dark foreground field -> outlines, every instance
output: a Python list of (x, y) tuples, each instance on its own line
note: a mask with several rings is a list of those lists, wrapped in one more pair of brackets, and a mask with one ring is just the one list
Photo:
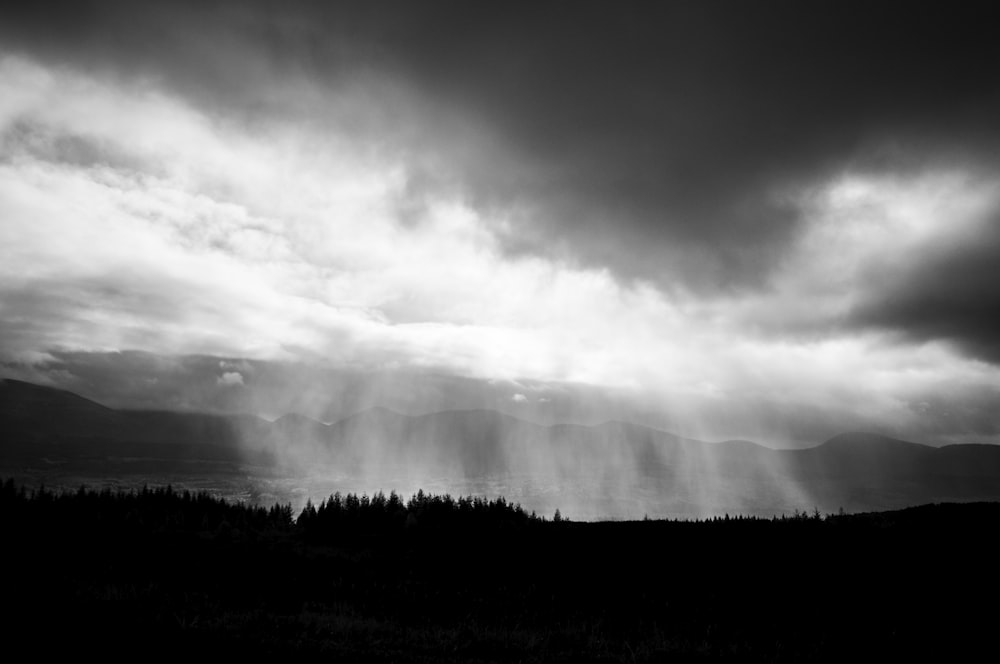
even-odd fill
[(686, 661), (719, 659), (777, 661), (886, 659), (898, 661), (915, 656), (964, 660), (993, 651), (999, 584), (994, 542), (1000, 523), (1000, 504), (929, 505), (897, 512), (774, 520), (584, 523), (535, 519), (508, 503), (419, 496), (405, 502), (394, 497), (342, 498), (293, 519), (290, 508), (254, 508), (166, 490), (121, 494), (25, 492), (8, 481), (0, 491), (3, 562), (4, 645), (9, 653), (25, 647), (36, 659), (54, 655), (149, 656), (291, 656), (363, 661)]

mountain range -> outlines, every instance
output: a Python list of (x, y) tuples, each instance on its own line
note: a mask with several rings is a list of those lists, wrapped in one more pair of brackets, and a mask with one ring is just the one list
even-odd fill
[(271, 422), (256, 416), (111, 409), (67, 391), (14, 380), (0, 380), (0, 470), (45, 463), (66, 466), (88, 463), (90, 468), (120, 473), (124, 459), (153, 471), (179, 465), (209, 473), (210, 464), (236, 464), (253, 471), (350, 477), (354, 486), (385, 488), (427, 485), (466, 487), (482, 483), (529, 499), (552, 491), (581, 513), (634, 516), (652, 508), (660, 514), (702, 515), (726, 512), (768, 514), (804, 509), (867, 511), (946, 501), (1000, 500), (1000, 445), (952, 445), (936, 448), (869, 433), (844, 433), (810, 449), (776, 450), (748, 441), (704, 442), (630, 423), (537, 425), (491, 410), (448, 411), (412, 416), (377, 407), (328, 425), (294, 413)]

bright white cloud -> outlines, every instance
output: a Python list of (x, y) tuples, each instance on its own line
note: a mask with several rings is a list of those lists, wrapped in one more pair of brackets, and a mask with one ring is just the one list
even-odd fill
[[(178, 101), (143, 90), (120, 89), (65, 72), (48, 72), (33, 63), (7, 58), (0, 71), (15, 93), (3, 113), (4, 138), (11, 156), (0, 165), (4, 288), (23, 292), (36, 328), (19, 342), (89, 350), (138, 346), (159, 352), (200, 352), (257, 357), (315, 356), (332, 362), (365, 363), (401, 362), (477, 375), (629, 383), (606, 339), (645, 314), (633, 310), (646, 304), (669, 316), (669, 307), (650, 290), (623, 291), (606, 272), (571, 270), (541, 259), (506, 260), (486, 224), (474, 211), (452, 200), (432, 200), (418, 224), (400, 224), (394, 206), (405, 184), (404, 164), (366, 161), (345, 139), (299, 135), (294, 128), (273, 127), (259, 138), (202, 115)], [(83, 164), (61, 153), (67, 136), (82, 144), (91, 158)]]
[(238, 372), (226, 372), (217, 378), (217, 385), (228, 387), (243, 386), (245, 384), (242, 374)]
[[(292, 122), (249, 129), (149, 89), (107, 82), (10, 57), (0, 59), (0, 145), (0, 355), (23, 360), (53, 349), (104, 350), (133, 348), (168, 354), (194, 353), (265, 359), (297, 359), (363, 367), (422, 367), (476, 377), (580, 382), (636, 391), (655, 403), (699, 416), (697, 406), (751, 398), (846, 409), (892, 423), (916, 417), (909, 401), (943, 383), (1000, 385), (994, 368), (960, 359), (939, 345), (901, 349), (879, 334), (838, 333), (835, 323), (853, 302), (870, 265), (938, 241), (941, 210), (960, 220), (997, 201), (994, 193), (956, 175), (886, 183), (857, 175), (826, 184), (802, 202), (814, 222), (777, 272), (770, 292), (706, 301), (666, 295), (648, 284), (621, 285), (608, 271), (575, 268), (539, 257), (505, 257), (492, 231), (505, 223), (449, 198), (430, 199), (418, 220), (400, 221), (399, 201), (406, 197), (408, 163), (390, 150), (373, 151), (336, 132), (318, 134)], [(242, 384), (243, 374), (227, 365), (219, 384)]]

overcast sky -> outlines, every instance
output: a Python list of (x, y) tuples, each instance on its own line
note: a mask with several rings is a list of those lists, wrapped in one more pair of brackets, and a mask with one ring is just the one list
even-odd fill
[(865, 428), (934, 444), (1000, 440), (1000, 52), (989, 3), (781, 2), (162, 2), (76, 1), (0, 9), (0, 374), (63, 386), (123, 406), (249, 410), (273, 417), (293, 408), (327, 420), (378, 403), (412, 411), (490, 406), (542, 421), (632, 418), (707, 438), (745, 437), (776, 445), (814, 444), (838, 431)]

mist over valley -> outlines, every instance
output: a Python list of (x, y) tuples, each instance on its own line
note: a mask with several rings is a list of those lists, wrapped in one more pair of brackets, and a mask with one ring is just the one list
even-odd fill
[(571, 424), (539, 425), (491, 410), (449, 411), (412, 416), (377, 407), (329, 424), (292, 413), (271, 421), (255, 416), (110, 409), (72, 393), (9, 379), (0, 384), (0, 470), (50, 486), (129, 486), (173, 484), (180, 488), (205, 489), (221, 496), (263, 504), (291, 502), (297, 510), (309, 499), (317, 502), (334, 493), (394, 491), (406, 496), (421, 490), (458, 495), (503, 496), (543, 515), (558, 509), (573, 519), (699, 518), (729, 514), (772, 516), (817, 509), (825, 513), (887, 510), (933, 502), (1000, 500), (1000, 446), (952, 445), (936, 448), (865, 433), (843, 433), (808, 449), (778, 450), (745, 440), (704, 442), (621, 421), (589, 426)]

